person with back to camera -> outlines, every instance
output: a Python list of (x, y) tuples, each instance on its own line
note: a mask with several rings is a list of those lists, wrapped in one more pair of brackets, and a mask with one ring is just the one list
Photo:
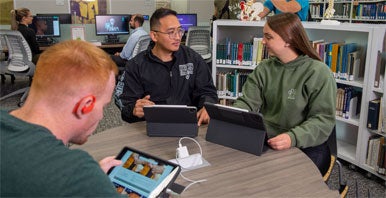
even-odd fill
[(115, 102), (121, 111), (122, 120), (129, 122), (133, 122), (145, 120), (145, 116), (143, 110), (143, 106), (158, 104), (183, 105), (196, 106), (198, 110), (197, 116), (198, 120), (198, 125), (209, 122), (209, 116), (203, 106), (204, 102), (208, 102), (217, 103), (217, 94), (209, 68), (207, 64), (199, 54), (186, 46), (180, 45), (181, 39), (184, 32), (174, 10), (164, 8), (160, 8), (153, 13), (150, 19), (150, 36), (152, 40), (147, 50), (143, 51), (127, 62), (124, 73), (117, 84), (115, 95)]
[(275, 150), (283, 150), (298, 146), (316, 165), (323, 176), (328, 169), (330, 162), (330, 153), (326, 141), (331, 133), (335, 125), (336, 83), (328, 66), (323, 63), (316, 52), (310, 44), (306, 33), (297, 15), (292, 13), (281, 13), (268, 18), (263, 30), (263, 44), (267, 47), (270, 58), (262, 61), (248, 77), (242, 89), (242, 96), (235, 101), (234, 106), (263, 114), (265, 126), (269, 137), (268, 144)]
[(118, 70), (111, 58), (102, 50), (88, 42), (75, 40), (61, 42), (49, 48), (42, 53), (36, 69), (28, 97), (25, 103), (21, 108), (10, 111), (0, 110), (1, 161), (0, 165), (1, 169), (0, 192), (0, 197), (12, 197), (17, 196), (30, 197), (121, 197), (106, 174), (111, 167), (122, 164), (122, 162), (111, 157), (107, 157), (98, 163), (87, 152), (77, 149), (71, 149), (66, 146), (71, 143), (76, 144), (84, 144), (96, 128), (99, 122), (103, 117), (103, 108), (110, 103), (115, 84), (115, 76)]
[(278, 14), (284, 12), (296, 13), (302, 22), (303, 21), (307, 21), (308, 19), (309, 1), (307, 0), (266, 0), (264, 3), (264, 10), (257, 15), (261, 18), (262, 18), (266, 16), (272, 11), (276, 14)]
[(39, 58), (40, 50), (39, 51), (39, 46), (36, 40), (36, 35), (35, 31), (31, 28), (28, 27), (28, 25), (32, 24), (33, 18), (32, 12), (27, 8), (18, 8), (20, 9), (11, 10), (11, 30), (18, 30), (23, 36), (27, 42), (31, 50), (33, 58), (32, 57), (32, 61), (35, 65), (36, 64)]
[(127, 61), (131, 58), (132, 58), (132, 54), (134, 50), (134, 48), (140, 37), (144, 35), (148, 35), (148, 33), (144, 30), (142, 26), (144, 22), (144, 17), (140, 14), (136, 14), (131, 16), (131, 19), (129, 23), (131, 29), (133, 29), (128, 39), (121, 52), (116, 52), (113, 56), (112, 54), (112, 58), (119, 68), (120, 67), (124, 67)]

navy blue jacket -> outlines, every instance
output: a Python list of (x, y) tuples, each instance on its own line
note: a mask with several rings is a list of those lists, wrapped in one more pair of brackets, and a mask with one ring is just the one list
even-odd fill
[(207, 64), (200, 55), (188, 47), (181, 45), (178, 51), (173, 53), (174, 58), (174, 62), (170, 70), (168, 66), (157, 57), (152, 54), (151, 50), (154, 45), (150, 44), (149, 48), (128, 61), (125, 67), (125, 71), (118, 81), (114, 96), (116, 105), (121, 109), (121, 113), (122, 119), (130, 123), (143, 120), (133, 115), (133, 109), (137, 100), (147, 95), (150, 95), (150, 100), (158, 104), (183, 105), (195, 106), (200, 110), (205, 102), (217, 103), (218, 98), (216, 89), (214, 85), (210, 70)]

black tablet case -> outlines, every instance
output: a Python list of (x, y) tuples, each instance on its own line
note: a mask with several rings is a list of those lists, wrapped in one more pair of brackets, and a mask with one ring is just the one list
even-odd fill
[(197, 108), (193, 106), (181, 106), (171, 105), (168, 108), (165, 104), (160, 106), (145, 106), (144, 110), (146, 122), (147, 135), (155, 137), (195, 137), (198, 135), (197, 114)]
[(210, 103), (205, 103), (204, 105), (210, 117), (210, 121), (208, 127), (206, 136), (206, 140), (215, 143), (232, 148), (260, 156), (264, 151), (268, 148), (266, 144), (267, 136), (263, 121), (262, 115), (256, 113), (250, 112), (246, 112), (242, 111), (223, 107)]

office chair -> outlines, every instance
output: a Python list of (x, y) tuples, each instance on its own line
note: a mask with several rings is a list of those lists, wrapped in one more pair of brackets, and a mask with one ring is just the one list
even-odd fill
[[(8, 52), (8, 56), (5, 60), (0, 62), (0, 72), (2, 79), (2, 81), (5, 80), (5, 75), (11, 75), (11, 81), (13, 81), (15, 76), (21, 76), (28, 77), (31, 82), (35, 69), (35, 64), (31, 62), (32, 60), (32, 53), (30, 48), (27, 42), (19, 31), (9, 30), (0, 30), (0, 35), (2, 39), (5, 43)], [(0, 98), (0, 101), (18, 94), (23, 94), (18, 105), (22, 105), (28, 94), (29, 88), (30, 87), (26, 87), (15, 91), (7, 95)]]
[[(136, 44), (134, 48), (131, 56), (130, 59), (134, 57), (139, 53), (147, 49), (150, 43), (151, 39), (149, 35), (144, 35), (140, 37)], [(120, 77), (124, 71), (126, 69), (123, 67), (119, 67), (119, 74), (117, 80), (121, 78)]]
[(211, 49), (210, 27), (208, 26), (193, 26), (188, 29), (188, 31), (185, 45), (188, 46), (201, 55), (204, 60), (208, 63), (210, 62), (212, 58)]
[(343, 180), (343, 173), (342, 164), (338, 161), (337, 156), (337, 144), (336, 133), (336, 129), (335, 125), (332, 131), (332, 132), (327, 141), (327, 144), (329, 148), (331, 156), (331, 160), (329, 168), (327, 172), (323, 177), (323, 180), (327, 183), (331, 175), (333, 167), (334, 167), (336, 163), (338, 166), (338, 176), (339, 190), (338, 188), (341, 198), (346, 197), (346, 196), (348, 192), (348, 186), (346, 182), (346, 181)]
[(135, 46), (133, 52), (131, 56), (131, 58), (135, 57), (137, 54), (147, 49), (151, 40), (150, 36), (148, 35), (144, 35), (140, 37)]

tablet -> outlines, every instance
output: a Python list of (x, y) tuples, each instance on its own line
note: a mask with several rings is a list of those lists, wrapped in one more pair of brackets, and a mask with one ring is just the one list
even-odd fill
[(210, 117), (210, 121), (207, 129), (206, 140), (215, 143), (253, 154), (260, 155), (268, 148), (266, 143), (267, 137), (262, 115), (254, 112), (250, 112), (246, 110), (228, 106), (210, 103), (205, 102), (204, 105)]
[(181, 105), (154, 105), (150, 106), (146, 106), (143, 108), (145, 116), (146, 124), (147, 136), (165, 137), (195, 137), (198, 135), (197, 114), (197, 108), (193, 106)]
[(140, 197), (146, 197), (150, 198), (155, 197), (163, 193), (165, 189), (173, 183), (181, 170), (179, 165), (173, 163), (129, 147), (124, 147), (117, 156), (116, 159), (122, 160), (122, 165), (111, 168), (107, 174), (119, 193), (137, 195)]

